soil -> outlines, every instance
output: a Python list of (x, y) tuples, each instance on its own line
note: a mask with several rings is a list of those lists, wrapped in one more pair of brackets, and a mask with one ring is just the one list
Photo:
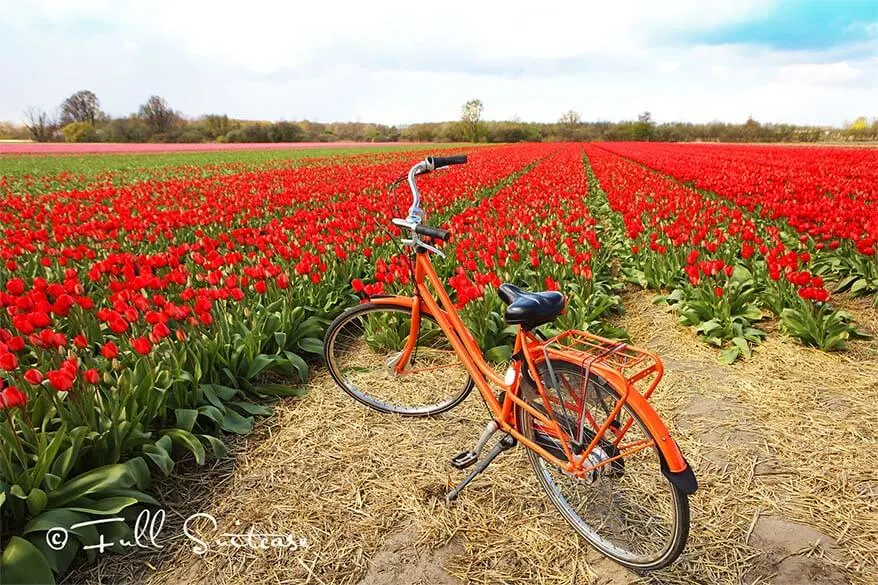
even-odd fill
[(391, 535), (386, 539), (382, 548), (370, 559), (368, 572), (358, 585), (395, 585), (403, 583), (415, 585), (457, 585), (463, 582), (445, 572), (444, 566), (449, 558), (462, 552), (462, 547), (459, 542), (454, 541), (430, 552), (417, 547), (417, 531), (412, 526), (402, 531)]

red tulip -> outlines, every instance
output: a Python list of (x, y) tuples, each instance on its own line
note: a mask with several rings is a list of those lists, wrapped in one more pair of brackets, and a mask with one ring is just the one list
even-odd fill
[(25, 405), (27, 402), (27, 395), (14, 386), (10, 386), (0, 391), (0, 409), (7, 409)]
[(74, 377), (65, 371), (59, 370), (53, 370), (46, 373), (46, 377), (55, 390), (62, 392), (67, 392), (73, 388)]
[(43, 380), (43, 374), (38, 370), (33, 368), (24, 373), (24, 379), (29, 383), (33, 385), (39, 385)]
[(18, 359), (14, 354), (5, 352), (0, 354), (0, 369), (5, 371), (10, 372), (18, 368)]
[(119, 353), (118, 348), (114, 342), (110, 341), (102, 345), (101, 352), (102, 356), (110, 360), (115, 359)]
[(159, 340), (163, 339), (172, 333), (165, 323), (157, 323), (152, 330), (152, 334)]
[(20, 295), (24, 293), (25, 287), (24, 283), (20, 278), (16, 278), (9, 280), (6, 284), (6, 289), (10, 294), (15, 295)]
[(148, 339), (143, 337), (139, 337), (132, 340), (132, 347), (134, 351), (141, 355), (145, 355), (150, 353), (152, 349), (152, 345)]
[(28, 318), (31, 324), (36, 328), (42, 328), (47, 327), (51, 325), (52, 321), (48, 314), (42, 311), (36, 311), (38, 312), (31, 313)]

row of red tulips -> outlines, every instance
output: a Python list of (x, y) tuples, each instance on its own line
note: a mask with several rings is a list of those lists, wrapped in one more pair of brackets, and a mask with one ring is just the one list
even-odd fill
[(878, 292), (878, 153), (876, 148), (826, 148), (777, 146), (608, 143), (601, 147), (671, 175), (681, 181), (717, 195), (754, 216), (800, 235), (804, 246), (813, 257), (810, 268), (824, 277), (839, 281), (841, 290), (850, 290), (856, 295)]
[[(612, 207), (623, 218), (632, 253), (626, 267), (630, 279), (644, 286), (671, 291), (665, 299), (678, 309), (681, 322), (698, 328), (708, 341), (726, 349), (722, 355), (727, 362), (749, 355), (753, 344), (758, 344), (765, 334), (755, 325), (771, 313), (779, 318), (784, 331), (806, 343), (827, 350), (842, 349), (848, 339), (861, 337), (848, 314), (832, 307), (824, 278), (816, 270), (811, 238), (793, 230), (783, 221), (761, 215), (728, 199), (689, 186), (597, 145), (588, 145), (585, 150)], [(641, 153), (650, 147), (635, 144)]]

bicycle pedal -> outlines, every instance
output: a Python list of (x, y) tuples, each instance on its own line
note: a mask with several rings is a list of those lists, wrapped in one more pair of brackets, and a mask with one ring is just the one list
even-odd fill
[(461, 470), (469, 467), (475, 463), (478, 459), (478, 454), (473, 451), (464, 451), (455, 456), (451, 460), (451, 465), (455, 468)]

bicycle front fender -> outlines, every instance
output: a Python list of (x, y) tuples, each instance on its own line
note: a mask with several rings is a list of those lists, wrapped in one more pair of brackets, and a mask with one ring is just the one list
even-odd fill
[(400, 306), (409, 309), (414, 309), (416, 297), (412, 297), (399, 295), (377, 295), (368, 298), (368, 302), (375, 305), (394, 306)]

